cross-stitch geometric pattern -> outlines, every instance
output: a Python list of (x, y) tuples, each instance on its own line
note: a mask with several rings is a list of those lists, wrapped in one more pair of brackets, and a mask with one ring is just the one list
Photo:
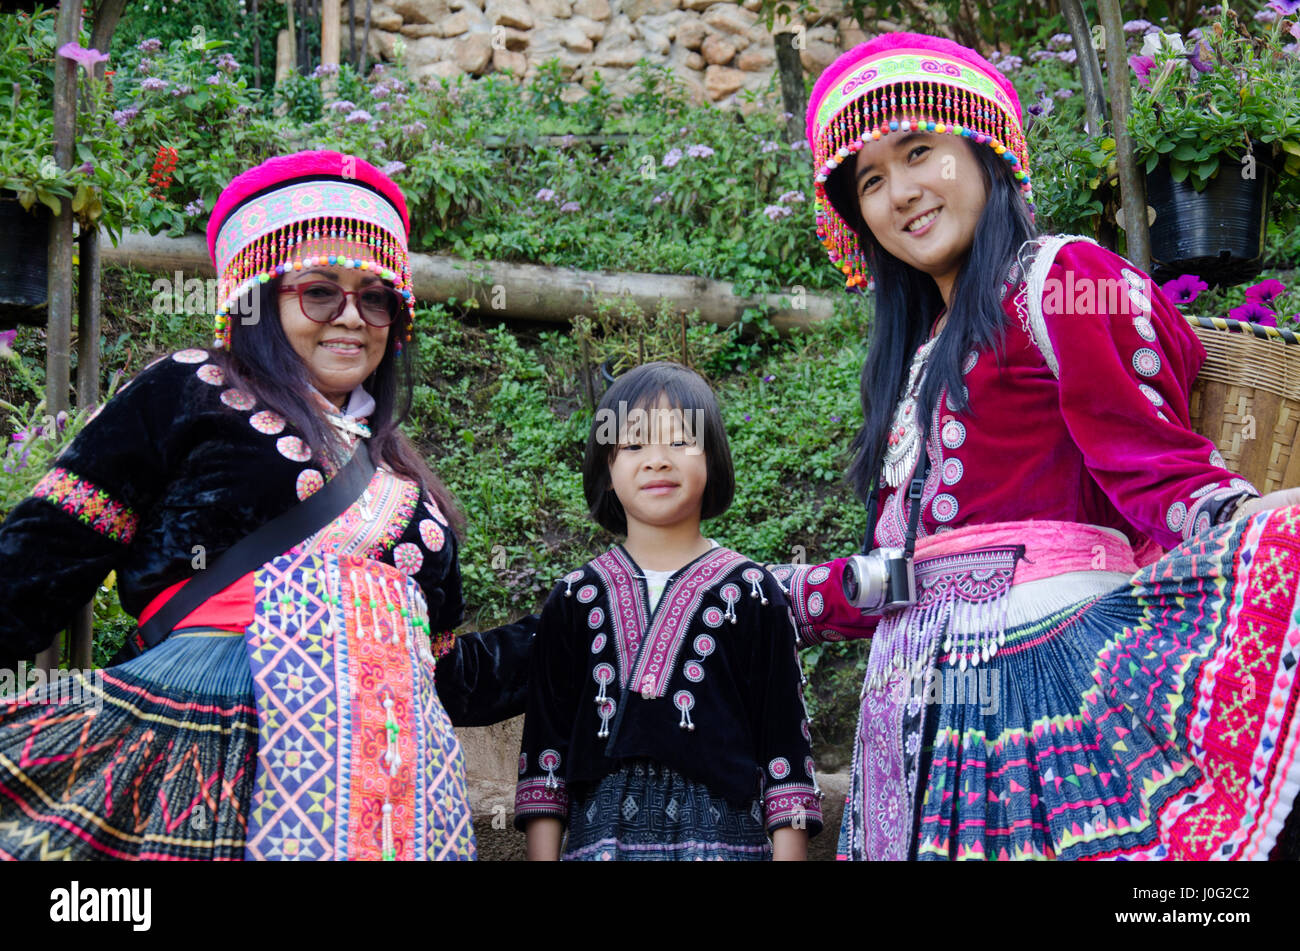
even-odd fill
[(469, 859), (474, 853), (462, 754), (437, 695), (427, 633), (427, 611), (419, 587), (398, 569), (355, 555), (342, 556), (296, 551), (277, 558), (256, 574), (257, 607), (246, 641), (260, 722), (257, 774), (249, 819), (248, 857), (267, 859)]

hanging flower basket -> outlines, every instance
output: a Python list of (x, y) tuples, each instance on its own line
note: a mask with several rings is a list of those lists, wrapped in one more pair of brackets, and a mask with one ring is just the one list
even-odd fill
[(1150, 232), (1153, 277), (1160, 283), (1182, 274), (1194, 274), (1211, 285), (1236, 285), (1260, 273), (1271, 198), (1277, 182), (1275, 171), (1263, 162), (1256, 163), (1254, 177), (1237, 174), (1241, 163), (1222, 156), (1218, 172), (1199, 193), (1187, 180), (1173, 181), (1167, 161), (1159, 163), (1147, 177), (1147, 201), (1155, 213)]

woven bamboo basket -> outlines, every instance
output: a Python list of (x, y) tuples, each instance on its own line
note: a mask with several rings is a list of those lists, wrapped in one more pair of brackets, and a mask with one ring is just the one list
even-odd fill
[(1300, 484), (1300, 453), (1297, 449), (1300, 431), (1300, 337), (1291, 331), (1228, 319), (1188, 316), (1208, 355), (1191, 392), (1190, 411), (1192, 428), (1213, 441), (1225, 459), (1227, 468), (1242, 475), (1263, 493)]

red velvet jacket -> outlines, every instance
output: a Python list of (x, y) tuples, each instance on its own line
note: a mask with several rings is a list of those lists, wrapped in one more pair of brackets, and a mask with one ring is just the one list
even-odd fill
[[(1212, 442), (1189, 428), (1189, 392), (1206, 353), (1187, 321), (1146, 275), (1118, 255), (1086, 242), (1073, 242), (1061, 248), (1048, 274), (1042, 298), (1045, 327), (1060, 371), (1058, 379), (1031, 333), (1027, 286), (1017, 266), (1010, 275), (1003, 304), (1008, 319), (1004, 352), (972, 351), (963, 363), (970, 407), (955, 411), (945, 392), (932, 419), (928, 450), (932, 467), (924, 489), (918, 538), (962, 526), (1034, 519), (1078, 522), (1118, 529), (1129, 538), (1141, 566), (1217, 520), (1226, 504), (1256, 489), (1227, 468)], [(773, 569), (779, 580), (788, 584), (802, 642), (870, 635), (875, 624), (844, 604), (840, 589), (841, 559), (814, 573), (814, 566)], [(880, 488), (876, 545), (902, 547), (907, 522), (906, 484), (914, 467), (908, 466), (901, 485)], [(901, 440), (914, 430), (902, 416)]]

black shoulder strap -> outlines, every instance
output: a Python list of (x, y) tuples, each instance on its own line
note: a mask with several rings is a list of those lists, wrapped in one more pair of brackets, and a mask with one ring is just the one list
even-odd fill
[(179, 622), (209, 598), (223, 590), (251, 571), (280, 555), (342, 514), (366, 490), (375, 470), (364, 440), (359, 440), (351, 460), (320, 490), (262, 526), (222, 553), (209, 567), (195, 575), (166, 602), (163, 607), (131, 636), (128, 645), (141, 652), (162, 642)]

